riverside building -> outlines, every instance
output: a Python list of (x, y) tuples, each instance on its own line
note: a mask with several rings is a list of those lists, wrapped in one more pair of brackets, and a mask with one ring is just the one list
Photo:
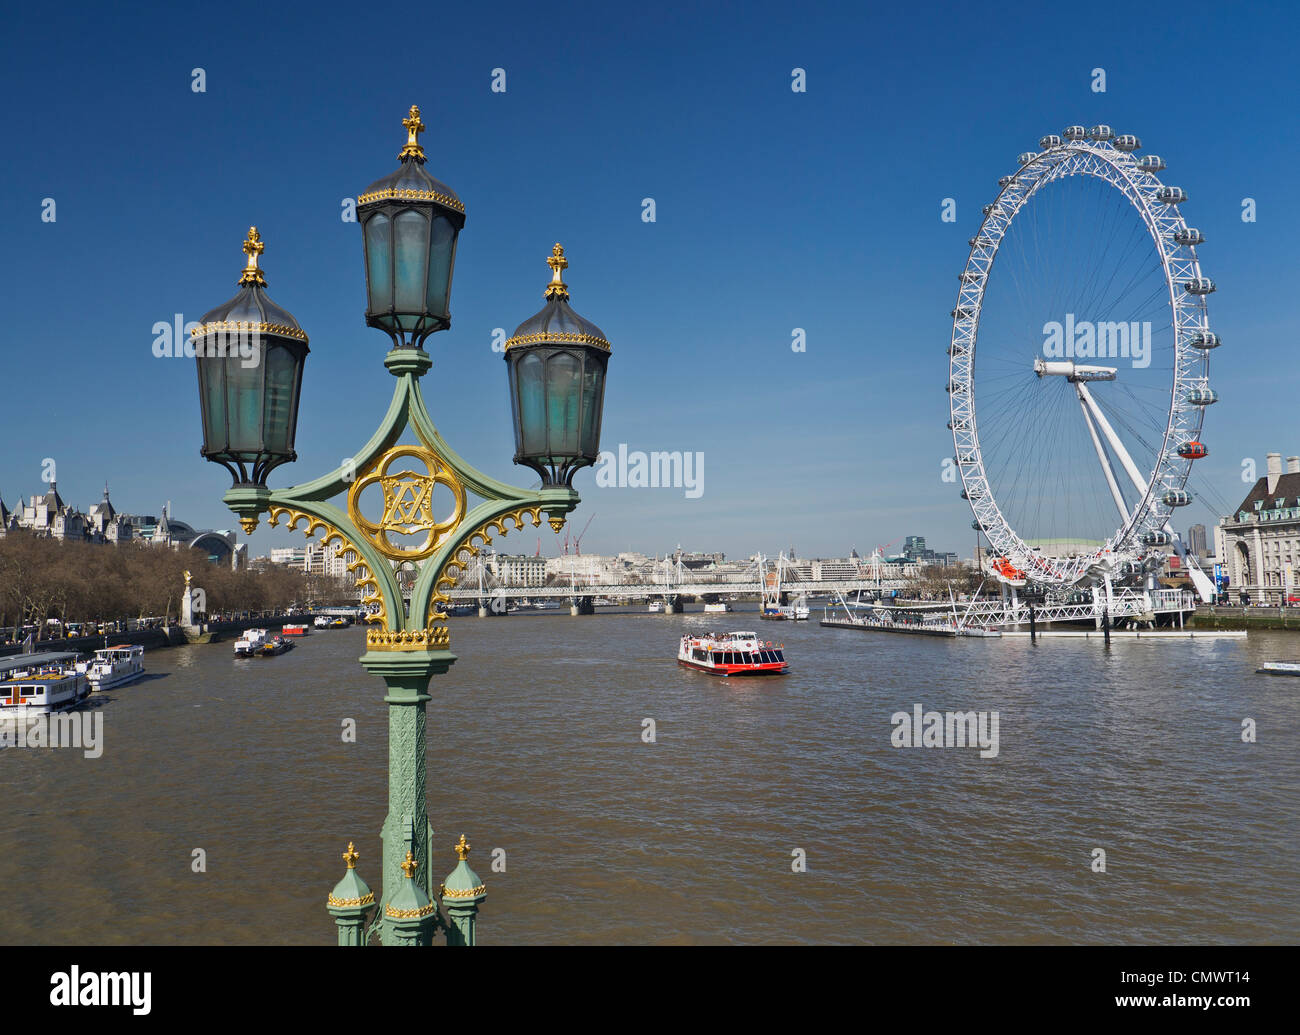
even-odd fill
[(1244, 593), (1252, 604), (1279, 605), (1300, 596), (1296, 586), (1296, 574), (1300, 564), (1300, 457), (1288, 456), (1284, 472), (1281, 453), (1268, 453), (1266, 474), (1258, 479), (1233, 515), (1221, 517), (1214, 530), (1215, 554), (1229, 579), (1228, 592), (1234, 602), (1241, 601)]

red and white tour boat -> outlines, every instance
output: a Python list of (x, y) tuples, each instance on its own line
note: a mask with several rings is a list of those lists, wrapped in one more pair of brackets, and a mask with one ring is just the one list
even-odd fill
[(789, 669), (784, 657), (784, 645), (758, 639), (753, 631), (733, 632), (683, 636), (679, 650), (678, 662), (690, 668), (722, 676), (776, 675), (786, 673)]

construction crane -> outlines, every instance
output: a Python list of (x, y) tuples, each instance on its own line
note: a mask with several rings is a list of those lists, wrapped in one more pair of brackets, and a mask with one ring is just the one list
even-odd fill
[(593, 513), (589, 518), (582, 531), (578, 534), (574, 540), (574, 549), (575, 555), (580, 556), (580, 540), (589, 527), (595, 515)]

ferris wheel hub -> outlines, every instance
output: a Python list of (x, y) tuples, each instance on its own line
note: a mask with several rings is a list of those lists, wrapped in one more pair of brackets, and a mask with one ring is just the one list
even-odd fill
[(1035, 373), (1041, 378), (1045, 376), (1064, 376), (1072, 383), (1082, 381), (1112, 381), (1116, 379), (1117, 368), (1092, 365), (1077, 364), (1072, 361), (1046, 361), (1038, 357), (1034, 363)]

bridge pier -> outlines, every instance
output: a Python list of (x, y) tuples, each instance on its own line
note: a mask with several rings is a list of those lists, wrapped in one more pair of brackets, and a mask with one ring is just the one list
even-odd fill
[(593, 598), (588, 596), (573, 597), (570, 608), (571, 616), (594, 615), (595, 611)]
[(663, 614), (680, 614), (684, 613), (684, 604), (682, 596), (677, 594), (665, 595), (664, 601), (665, 605)]

